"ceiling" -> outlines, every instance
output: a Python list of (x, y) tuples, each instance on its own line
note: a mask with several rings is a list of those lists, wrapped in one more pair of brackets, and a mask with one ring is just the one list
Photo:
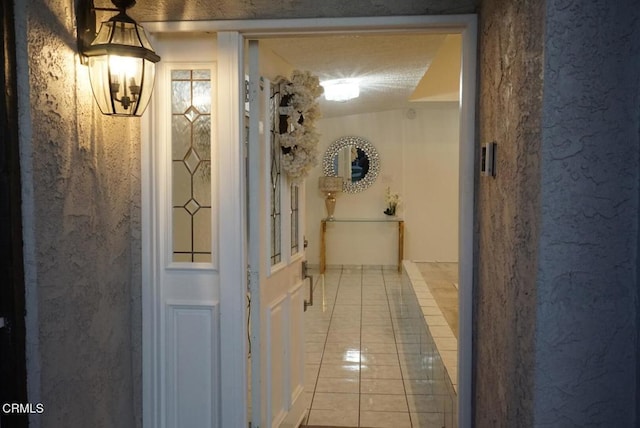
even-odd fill
[(357, 35), (286, 38), (265, 40), (264, 44), (296, 69), (311, 71), (322, 81), (340, 78), (354, 77), (360, 79), (360, 98), (344, 102), (326, 101), (322, 96), (320, 102), (321, 111), (324, 117), (330, 117), (396, 108), (400, 105), (404, 106), (431, 62), (444, 38), (442, 35), (402, 36)]
[[(320, 106), (323, 117), (332, 117), (378, 111), (408, 108), (412, 105), (410, 99), (419, 84), (429, 78), (428, 71), (442, 53), (448, 37), (446, 34), (374, 35), (354, 35), (313, 36), (266, 39), (261, 43), (296, 69), (307, 70), (319, 77), (320, 81), (349, 77), (358, 78), (360, 82), (360, 97), (344, 102), (328, 101), (321, 97)], [(456, 70), (449, 70), (448, 74), (457, 75)], [(422, 96), (420, 100), (429, 100)], [(445, 102), (450, 99), (438, 99)]]

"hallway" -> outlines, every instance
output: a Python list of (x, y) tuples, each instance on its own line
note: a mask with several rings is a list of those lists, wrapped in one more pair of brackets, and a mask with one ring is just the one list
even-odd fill
[(385, 427), (395, 428), (410, 427), (455, 427), (456, 397), (440, 357), (424, 323), (424, 317), (407, 276), (403, 276), (393, 269), (354, 266), (327, 270), (324, 276), (316, 278), (315, 303), (305, 314), (306, 347), (305, 386), (309, 411), (307, 425), (312, 426)]

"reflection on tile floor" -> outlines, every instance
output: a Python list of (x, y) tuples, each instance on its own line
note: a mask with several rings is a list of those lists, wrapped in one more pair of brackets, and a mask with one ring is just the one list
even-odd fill
[(455, 427), (456, 397), (439, 355), (424, 323), (425, 319), (409, 281), (395, 270), (376, 267), (351, 267), (330, 269), (318, 279), (315, 289), (315, 303), (305, 314), (306, 346), (305, 389), (309, 412), (306, 423), (311, 426), (358, 427), (438, 427)]

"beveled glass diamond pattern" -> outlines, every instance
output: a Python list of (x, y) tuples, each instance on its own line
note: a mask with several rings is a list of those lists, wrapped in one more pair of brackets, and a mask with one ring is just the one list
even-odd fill
[(270, 146), (271, 156), (270, 174), (271, 184), (271, 217), (270, 222), (271, 242), (270, 257), (272, 266), (282, 261), (282, 240), (281, 236), (282, 228), (281, 203), (281, 173), (279, 133), (277, 127), (277, 122), (275, 119), (277, 113), (277, 106), (279, 102), (279, 98), (274, 92), (274, 88), (272, 85), (271, 92), (270, 115), (275, 120), (271, 120), (271, 148)]
[(184, 160), (184, 162), (191, 173), (192, 174), (193, 174), (198, 166), (200, 159), (195, 150), (191, 149)]
[(271, 179), (272, 191), (275, 192), (279, 184), (280, 172), (279, 158), (279, 154), (278, 150), (279, 150), (278, 144), (274, 138), (274, 143), (272, 144), (271, 153), (271, 166), (270, 171)]
[(194, 121), (200, 114), (197, 109), (193, 106), (190, 106), (185, 113), (185, 115), (190, 122), (194, 122)]
[(189, 200), (185, 206), (185, 209), (192, 215), (193, 215), (200, 209), (200, 205), (193, 199)]
[(173, 167), (172, 172), (172, 184), (173, 262), (212, 262), (211, 185), (211, 157), (210, 153), (211, 125), (211, 83), (209, 70), (173, 70), (171, 74), (172, 84), (171, 102), (172, 110), (171, 150)]

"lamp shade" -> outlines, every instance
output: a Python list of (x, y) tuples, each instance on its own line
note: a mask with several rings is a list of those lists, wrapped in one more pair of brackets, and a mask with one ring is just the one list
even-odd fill
[(152, 92), (155, 76), (155, 64), (161, 59), (153, 50), (143, 28), (122, 11), (108, 21), (102, 23), (100, 30), (91, 45), (83, 53), (88, 59), (89, 74), (94, 97), (102, 113), (107, 115), (124, 116), (141, 116), (146, 108)]
[(343, 177), (327, 176), (320, 176), (319, 179), (319, 189), (324, 192), (331, 192), (333, 193), (342, 191), (343, 187)]

